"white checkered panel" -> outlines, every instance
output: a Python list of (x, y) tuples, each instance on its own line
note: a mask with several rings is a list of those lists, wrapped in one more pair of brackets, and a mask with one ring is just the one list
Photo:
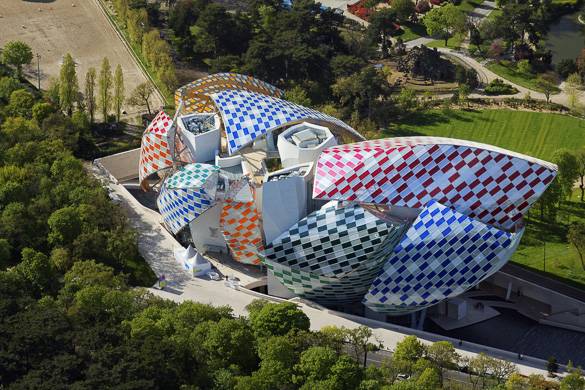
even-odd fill
[(427, 137), (413, 137), (370, 141), (328, 148), (319, 156), (313, 193), (314, 198), (344, 200), (418, 208), (434, 199), (471, 217), (510, 231), (550, 184), (556, 175), (558, 167), (549, 163), (486, 145), (450, 139)]
[(210, 95), (221, 114), (227, 137), (229, 152), (231, 154), (254, 141), (254, 140), (270, 131), (296, 121), (313, 119), (333, 123), (361, 137), (356, 131), (342, 121), (312, 109), (308, 108), (277, 98), (253, 92), (238, 90), (224, 90)]
[(468, 217), (435, 201), (431, 201), (422, 211), (386, 263), (381, 273), (374, 281), (364, 299), (364, 304), (375, 311), (391, 314), (402, 314), (415, 311), (434, 304), (442, 300), (459, 295), (499, 270), (509, 259), (520, 241), (523, 230), (516, 233), (508, 233)]
[(352, 205), (344, 207), (330, 206), (314, 212), (299, 222), (281, 235), (265, 248), (265, 255), (267, 259), (289, 267), (293, 267), (302, 271), (328, 277), (341, 277), (351, 272), (369, 259), (388, 236), (401, 232), (404, 225), (397, 222), (393, 224), (379, 219), (358, 205)]
[(367, 291), (368, 287), (379, 272), (387, 258), (406, 230), (408, 224), (403, 222), (379, 219), (358, 205), (352, 205), (339, 208), (331, 206), (315, 212), (298, 223), (265, 248), (264, 263), (283, 284), (297, 295), (324, 304), (335, 304), (359, 302)]

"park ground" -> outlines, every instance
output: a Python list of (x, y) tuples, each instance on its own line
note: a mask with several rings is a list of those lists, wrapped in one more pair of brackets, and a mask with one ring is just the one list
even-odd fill
[[(0, 46), (11, 40), (21, 40), (30, 45), (35, 55), (40, 53), (41, 88), (46, 90), (51, 76), (58, 76), (63, 56), (67, 53), (71, 54), (77, 63), (77, 71), (80, 87), (83, 91), (85, 74), (90, 67), (99, 68), (104, 57), (108, 57), (113, 70), (119, 63), (123, 70), (126, 92), (127, 96), (139, 84), (145, 82), (146, 78), (94, 0), (77, 0), (29, 1), (3, 0), (0, 6)], [(36, 57), (26, 71), (26, 76), (32, 81), (37, 79)], [(153, 97), (153, 107), (161, 106), (161, 102), (157, 97)], [(123, 107), (127, 112), (133, 113), (132, 107)]]
[[(565, 115), (547, 113), (499, 109), (475, 110), (471, 109), (459, 110), (432, 110), (425, 112), (417, 112), (388, 129), (381, 136), (408, 136), (417, 135), (440, 136), (464, 139), (491, 144), (546, 160), (550, 160), (557, 149), (564, 148), (575, 150), (585, 146), (585, 120)], [(585, 221), (585, 203), (580, 203), (580, 197), (577, 190), (569, 200), (563, 203), (559, 211), (556, 222), (552, 223), (541, 220), (538, 209), (533, 208), (526, 219), (527, 225), (526, 231), (519, 248), (511, 260), (517, 263), (537, 271), (544, 271), (563, 281), (585, 290), (585, 270), (575, 249), (568, 244), (566, 237), (569, 224), (576, 221)]]

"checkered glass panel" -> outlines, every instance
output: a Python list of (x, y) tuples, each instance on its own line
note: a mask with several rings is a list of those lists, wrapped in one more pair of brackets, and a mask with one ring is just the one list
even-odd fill
[(312, 119), (329, 122), (344, 128), (353, 133), (356, 132), (349, 126), (337, 119), (312, 109), (308, 108), (277, 98), (247, 91), (235, 90), (223, 90), (210, 95), (221, 114), (227, 137), (229, 153), (233, 153), (252, 142), (257, 138), (274, 129), (295, 121)]
[(394, 249), (393, 253), (385, 264), (382, 271), (372, 284), (364, 300), (365, 305), (376, 311), (394, 314), (416, 311), (462, 293), (499, 270), (509, 259), (519, 242), (523, 232), (509, 233), (470, 218), (433, 200), (421, 212), (402, 240)]
[(165, 112), (160, 111), (145, 131), (142, 138), (141, 145), (139, 165), (139, 181), (142, 183), (149, 175), (171, 167), (173, 163), (172, 158), (172, 153), (169, 146), (169, 131), (173, 124), (172, 120)]
[(236, 261), (247, 264), (260, 264), (259, 254), (263, 249), (262, 239), (259, 222), (259, 217), (254, 202), (240, 202), (229, 199), (225, 199), (223, 206), (220, 221), (222, 232), (230, 249), (232, 256)]
[(182, 113), (201, 112), (212, 112), (214, 107), (207, 105), (207, 99), (201, 98), (201, 95), (208, 95), (214, 92), (227, 89), (248, 90), (257, 92), (276, 97), (282, 97), (283, 91), (270, 84), (252, 77), (235, 73), (218, 73), (203, 77), (176, 90), (175, 95), (175, 104), (177, 108), (182, 102)]
[(387, 236), (401, 230), (405, 224), (386, 222), (376, 217), (357, 204), (345, 207), (331, 206), (314, 212), (299, 222), (281, 235), (266, 247), (265, 255), (268, 260), (275, 261), (282, 265), (295, 268), (302, 271), (329, 277), (340, 277), (353, 271), (363, 263), (368, 262), (379, 246), (383, 243)]
[(157, 199), (157, 205), (165, 223), (174, 235), (214, 204), (213, 200), (206, 192), (203, 188), (168, 188), (167, 185), (163, 185), (160, 193)]
[(313, 197), (320, 199), (334, 199), (419, 208), (434, 199), (471, 217), (510, 231), (549, 185), (556, 175), (555, 165), (490, 146), (456, 140), (428, 137), (415, 137), (371, 141), (328, 148), (320, 155), (317, 166)]

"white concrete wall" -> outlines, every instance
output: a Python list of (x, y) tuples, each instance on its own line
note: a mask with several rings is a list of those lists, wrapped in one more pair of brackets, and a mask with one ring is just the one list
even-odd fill
[(206, 211), (190, 223), (190, 227), (193, 243), (198, 252), (203, 254), (206, 253), (210, 246), (227, 251), (227, 246), (221, 231), (219, 221), (222, 208), (222, 204), (218, 203)]
[(139, 173), (140, 148), (96, 159), (96, 163), (100, 163), (114, 178), (120, 182), (137, 178)]

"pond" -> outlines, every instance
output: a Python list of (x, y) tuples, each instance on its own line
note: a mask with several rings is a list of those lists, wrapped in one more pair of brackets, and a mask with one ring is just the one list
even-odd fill
[(585, 46), (585, 26), (579, 23), (578, 18), (580, 11), (563, 16), (550, 26), (550, 29), (545, 41), (546, 48), (551, 50), (553, 54), (552, 62), (555, 64), (564, 59), (570, 58), (574, 60)]

